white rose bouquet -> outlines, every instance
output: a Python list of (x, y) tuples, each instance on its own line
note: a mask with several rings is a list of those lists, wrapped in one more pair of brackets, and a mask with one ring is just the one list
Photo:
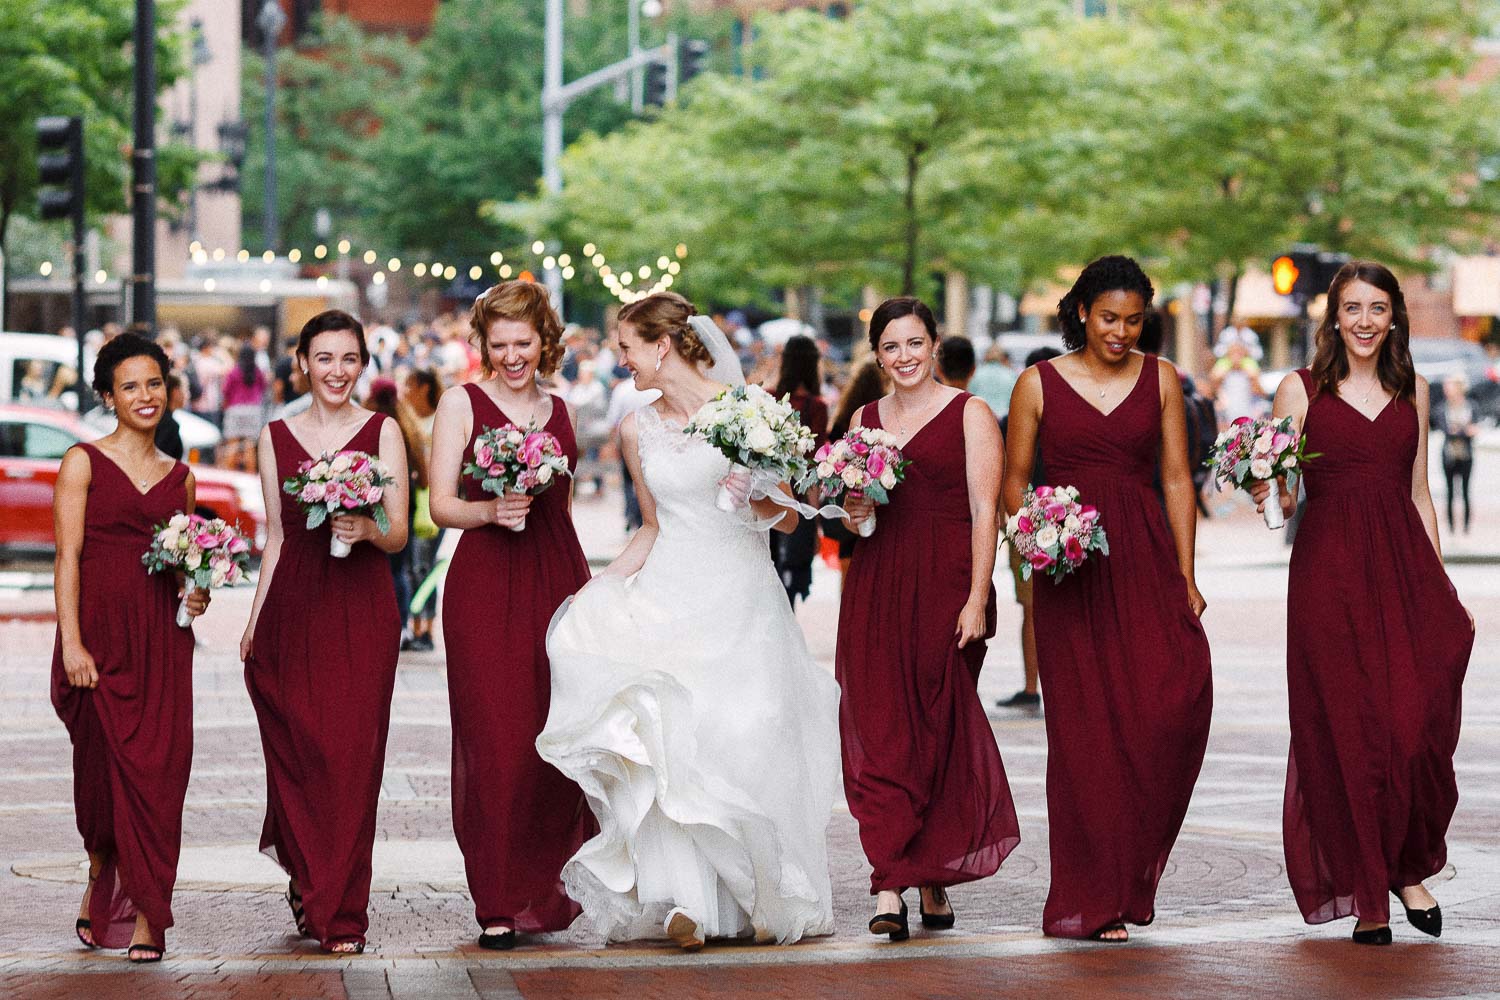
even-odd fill
[[(797, 481), (806, 474), (807, 454), (815, 446), (815, 438), (785, 397), (779, 401), (760, 386), (744, 384), (728, 388), (703, 405), (688, 422), (685, 431), (704, 440), (723, 454), (737, 467), (772, 474), (779, 480)], [(734, 500), (727, 488), (721, 487), (717, 500), (718, 508), (730, 513), (734, 508)]]
[(1285, 523), (1279, 499), (1277, 477), (1296, 475), (1303, 462), (1319, 456), (1305, 452), (1305, 437), (1292, 432), (1293, 418), (1289, 416), (1278, 420), (1240, 416), (1218, 436), (1206, 464), (1213, 472), (1214, 479), (1226, 487), (1247, 489), (1252, 481), (1266, 481), (1271, 489), (1262, 509), (1267, 528), (1280, 529)]

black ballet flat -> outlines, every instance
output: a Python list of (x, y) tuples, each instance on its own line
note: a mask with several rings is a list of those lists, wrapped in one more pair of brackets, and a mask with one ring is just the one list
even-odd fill
[(909, 939), (908, 907), (903, 899), (899, 913), (879, 913), (869, 921), (869, 930), (874, 935), (887, 934), (892, 942), (903, 941)]
[(1417, 910), (1407, 907), (1397, 891), (1393, 889), (1392, 894), (1400, 901), (1409, 924), (1416, 929), (1423, 933), (1436, 938), (1441, 936), (1442, 928), (1442, 916), (1441, 907), (1437, 905), (1425, 910)]
[(487, 931), (480, 934), (477, 940), (478, 945), (482, 948), (499, 951), (512, 950), (516, 945), (516, 934), (511, 928), (492, 933)]
[(950, 913), (942, 914), (936, 914), (928, 913), (925, 909), (925, 901), (919, 898), (919, 908), (921, 924), (925, 928), (939, 930), (951, 929), (955, 924), (956, 916), (945, 890), (941, 888), (934, 888), (933, 893), (941, 899), (935, 899), (935, 903), (940, 901), (948, 903)]
[(1362, 931), (1357, 929), (1352, 932), (1352, 939), (1354, 943), (1364, 945), (1384, 946), (1392, 944), (1392, 933), (1390, 927), (1386, 926)]
[(148, 944), (132, 944), (127, 950), (127, 960), (134, 964), (146, 964), (160, 962), (164, 955), (164, 949)]
[[(1124, 923), (1117, 921), (1101, 928), (1090, 935), (1091, 940), (1102, 943), (1111, 944), (1123, 944), (1129, 942), (1128, 932)], [(1127, 931), (1127, 938), (1106, 938), (1102, 935), (1117, 931)]]

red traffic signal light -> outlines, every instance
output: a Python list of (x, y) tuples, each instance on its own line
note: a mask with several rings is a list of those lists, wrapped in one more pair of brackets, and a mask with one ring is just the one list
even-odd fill
[(1275, 259), (1271, 268), (1271, 274), (1275, 291), (1281, 295), (1291, 295), (1301, 271), (1291, 257), (1284, 255)]

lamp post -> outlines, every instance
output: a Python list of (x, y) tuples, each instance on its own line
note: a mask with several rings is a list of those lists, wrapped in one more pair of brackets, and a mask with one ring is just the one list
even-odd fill
[[(154, 0), (136, 0), (134, 34), (135, 67), (131, 197), (133, 229), (132, 250), (132, 273), (129, 278), (131, 331), (146, 338), (155, 338), (155, 298), (156, 166), (155, 162), (156, 32)], [(84, 330), (76, 331), (81, 340)]]
[(263, 233), (266, 246), (274, 251), (279, 244), (275, 156), (276, 147), (275, 112), (276, 84), (276, 54), (279, 37), (288, 22), (277, 0), (265, 0), (255, 22), (262, 34), (262, 44), (265, 63), (265, 168)]

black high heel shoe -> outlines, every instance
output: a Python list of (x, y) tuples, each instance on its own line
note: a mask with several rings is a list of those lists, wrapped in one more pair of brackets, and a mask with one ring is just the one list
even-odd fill
[(892, 942), (903, 941), (909, 939), (908, 907), (903, 898), (899, 913), (879, 913), (869, 921), (869, 929), (872, 934), (887, 934)]
[(919, 898), (919, 908), (921, 924), (925, 928), (940, 930), (952, 929), (956, 920), (956, 915), (952, 907), (951, 900), (947, 897), (945, 889), (938, 887), (932, 887), (930, 891), (934, 898), (934, 904), (948, 903), (949, 912), (945, 914), (928, 913), (925, 908), (925, 899)]
[(306, 925), (306, 917), (301, 894), (294, 890), (293, 883), (289, 881), (285, 897), (291, 910), (296, 928), (300, 935), (305, 938), (311, 936)]
[(1400, 895), (1399, 891), (1392, 889), (1392, 893), (1401, 904), (1410, 925), (1421, 932), (1435, 938), (1441, 936), (1442, 928), (1442, 914), (1440, 906), (1436, 904), (1431, 908), (1424, 910), (1416, 910), (1406, 906)]
[(1392, 944), (1392, 932), (1388, 925), (1383, 927), (1375, 928), (1362, 931), (1356, 928), (1352, 933), (1352, 939), (1355, 944), (1383, 946)]

